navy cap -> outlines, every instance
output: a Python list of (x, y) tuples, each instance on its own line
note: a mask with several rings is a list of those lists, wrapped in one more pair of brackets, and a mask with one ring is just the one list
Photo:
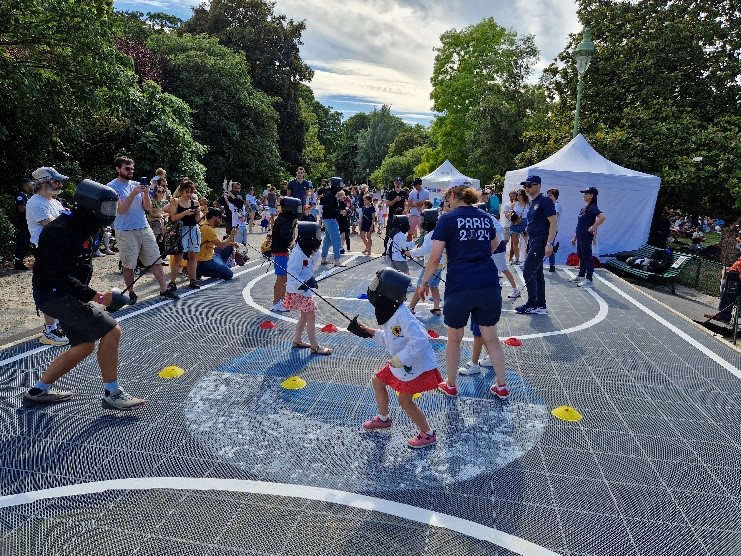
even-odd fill
[(580, 192), (584, 194), (588, 193), (594, 195), (592, 196), (597, 196), (598, 194), (598, 189), (594, 187), (590, 187), (587, 189)]
[(536, 183), (540, 185), (542, 183), (540, 177), (536, 175), (533, 175), (528, 177), (525, 181), (519, 183), (521, 184), (519, 185), (532, 184)]

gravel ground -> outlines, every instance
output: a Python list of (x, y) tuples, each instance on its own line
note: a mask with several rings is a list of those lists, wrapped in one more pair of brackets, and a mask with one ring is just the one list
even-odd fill
[[(16, 271), (11, 269), (0, 268), (0, 328), (0, 347), (5, 347), (41, 334), (43, 327), (43, 318), (37, 315), (31, 292), (31, 272), (23, 271)], [(125, 289), (123, 277), (118, 268), (119, 256), (116, 254), (102, 257), (98, 257), (93, 260), (94, 271), (91, 286), (98, 290), (109, 290), (114, 287)], [(145, 276), (136, 283), (135, 289), (140, 301), (159, 294), (159, 287), (153, 276)], [(265, 234), (258, 232), (248, 236), (250, 245), (258, 249), (265, 238)], [(362, 251), (363, 245), (358, 235), (351, 235), (351, 251)], [(380, 254), (383, 249), (383, 241), (376, 235), (373, 244), (373, 252)], [(177, 282), (178, 287), (184, 287), (188, 281), (186, 275), (179, 275)], [(169, 281), (169, 266), (164, 266), (165, 274)], [(34, 259), (26, 258), (26, 265), (31, 266)], [(252, 251), (249, 256), (253, 257), (258, 254)], [(218, 231), (223, 236), (224, 229)]]

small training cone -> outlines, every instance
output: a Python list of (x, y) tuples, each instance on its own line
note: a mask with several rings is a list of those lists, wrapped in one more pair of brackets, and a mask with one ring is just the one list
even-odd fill
[(259, 328), (262, 329), (266, 330), (275, 329), (277, 325), (272, 321), (268, 320), (266, 320), (259, 325)]
[(360, 299), (368, 299), (368, 297), (366, 293), (360, 293), (357, 298)]
[[(421, 397), (422, 393), (415, 393), (414, 395), (413, 393), (412, 399), (415, 400)], [(400, 393), (397, 391), (395, 391), (397, 396), (399, 396)]]
[(175, 366), (167, 366), (160, 371), (159, 374), (160, 377), (170, 379), (180, 377), (185, 372), (182, 368)]
[(338, 332), (338, 328), (333, 324), (332, 325), (331, 323), (326, 325), (320, 329), (323, 332), (331, 333)]
[(433, 330), (428, 330), (427, 332), (429, 337), (434, 339), (439, 338), (439, 334), (437, 333)]
[(503, 343), (509, 346), (515, 346), (515, 347), (523, 345), (521, 341), (515, 337), (511, 337), (503, 341)]
[(292, 376), (284, 380), (281, 384), (282, 388), (289, 390), (296, 390), (304, 388), (307, 384), (307, 382), (301, 378), (297, 376)]
[(563, 405), (553, 409), (551, 412), (555, 417), (561, 420), (568, 421), (579, 421), (584, 417), (576, 409), (570, 406)]

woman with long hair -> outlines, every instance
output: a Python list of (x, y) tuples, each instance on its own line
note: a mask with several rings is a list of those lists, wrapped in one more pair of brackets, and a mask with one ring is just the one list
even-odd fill
[(182, 221), (181, 235), (182, 253), (173, 255), (170, 270), (171, 279), (170, 286), (174, 286), (184, 253), (189, 253), (187, 263), (187, 271), (191, 289), (201, 288), (196, 276), (197, 264), (196, 253), (200, 252), (201, 234), (198, 224), (202, 217), (201, 207), (198, 200), (194, 183), (188, 179), (184, 179), (176, 190), (168, 207), (171, 222)]
[(516, 192), (515, 200), (511, 207), (509, 213), (511, 244), (509, 263), (517, 265), (520, 264), (520, 236), (524, 234), (527, 226), (527, 220), (526, 215), (529, 204), (529, 199), (524, 189), (521, 189)]
[(590, 187), (586, 190), (581, 191), (586, 205), (580, 211), (574, 236), (571, 241), (571, 245), (576, 245), (580, 264), (578, 276), (569, 280), (576, 281), (578, 287), (593, 287), (592, 281), (594, 268), (592, 246), (597, 240), (597, 229), (606, 219), (605, 215), (597, 206), (598, 189), (594, 187)]

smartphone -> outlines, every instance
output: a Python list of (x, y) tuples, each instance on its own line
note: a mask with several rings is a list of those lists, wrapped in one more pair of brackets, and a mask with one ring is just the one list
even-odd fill
[(149, 185), (150, 183), (149, 178), (147, 177), (140, 177), (139, 180), (140, 185)]

